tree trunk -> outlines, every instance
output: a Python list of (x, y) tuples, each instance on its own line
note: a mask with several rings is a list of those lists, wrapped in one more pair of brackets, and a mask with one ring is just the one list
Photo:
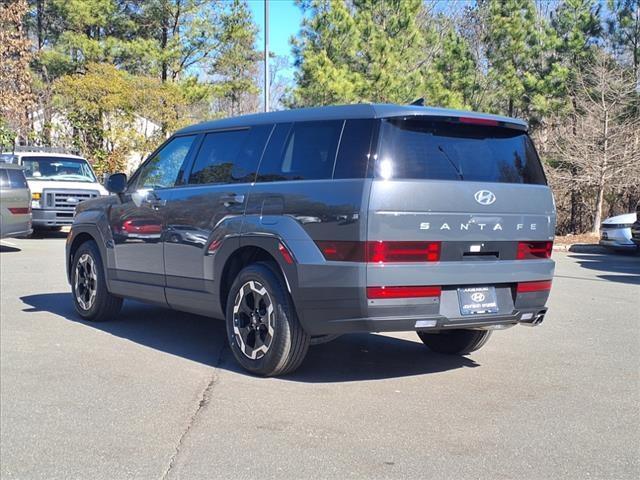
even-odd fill
[(604, 193), (606, 185), (606, 175), (608, 166), (609, 140), (609, 113), (606, 109), (604, 113), (603, 132), (603, 155), (599, 178), (595, 212), (592, 233), (598, 234), (602, 218), (602, 212), (604, 197)]

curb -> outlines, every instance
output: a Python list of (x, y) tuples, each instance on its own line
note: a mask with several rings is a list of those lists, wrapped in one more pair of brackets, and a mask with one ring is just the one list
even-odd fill
[(553, 245), (553, 251), (569, 252), (578, 253), (605, 253), (609, 251), (606, 247), (596, 244), (564, 244), (560, 245)]

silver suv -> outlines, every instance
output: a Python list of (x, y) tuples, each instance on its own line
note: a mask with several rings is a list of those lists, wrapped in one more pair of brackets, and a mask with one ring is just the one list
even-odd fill
[(55, 229), (72, 224), (76, 206), (83, 201), (108, 195), (107, 191), (98, 181), (90, 164), (82, 157), (64, 152), (58, 149), (41, 147), (17, 147), (15, 151), (0, 154), (0, 160), (22, 166), (31, 192), (31, 204), (33, 215), (33, 229)]
[(67, 264), (76, 310), (82, 318), (99, 321), (115, 318), (124, 298), (134, 298), (175, 309), (226, 319), (229, 345), (236, 359), (247, 371), (264, 376), (290, 373), (302, 363), (309, 345), (349, 332), (414, 331), (432, 352), (463, 355), (482, 347), (493, 329), (539, 324), (544, 317), (554, 269), (551, 254), (556, 215), (552, 194), (524, 122), (513, 118), (416, 106), (352, 105), (286, 111), (224, 119), (188, 127), (174, 134), (127, 180), (123, 173), (110, 176), (106, 187), (116, 195), (79, 205), (67, 246)]
[(32, 232), (32, 217), (30, 201), (31, 197), (28, 185), (21, 167), (17, 165), (7, 164), (0, 162), (0, 238), (29, 236)]

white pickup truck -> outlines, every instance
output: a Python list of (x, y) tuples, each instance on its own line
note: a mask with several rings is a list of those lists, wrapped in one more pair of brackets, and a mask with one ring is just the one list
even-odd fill
[(72, 224), (76, 206), (83, 201), (108, 195), (106, 189), (99, 183), (91, 166), (86, 159), (79, 156), (43, 148), (36, 147), (32, 150), (20, 150), (0, 154), (0, 161), (22, 165), (31, 193), (31, 203), (34, 230), (55, 229)]

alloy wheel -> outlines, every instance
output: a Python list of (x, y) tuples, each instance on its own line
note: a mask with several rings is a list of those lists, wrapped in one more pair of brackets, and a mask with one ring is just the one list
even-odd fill
[(250, 359), (255, 360), (262, 358), (268, 351), (273, 339), (274, 329), (274, 310), (272, 301), (265, 287), (257, 281), (251, 280), (242, 285), (235, 299), (233, 310), (233, 326), (234, 336), (238, 346), (244, 355)]
[(94, 304), (97, 292), (97, 273), (95, 261), (87, 252), (81, 255), (76, 264), (74, 290), (77, 302), (83, 310), (89, 310)]

